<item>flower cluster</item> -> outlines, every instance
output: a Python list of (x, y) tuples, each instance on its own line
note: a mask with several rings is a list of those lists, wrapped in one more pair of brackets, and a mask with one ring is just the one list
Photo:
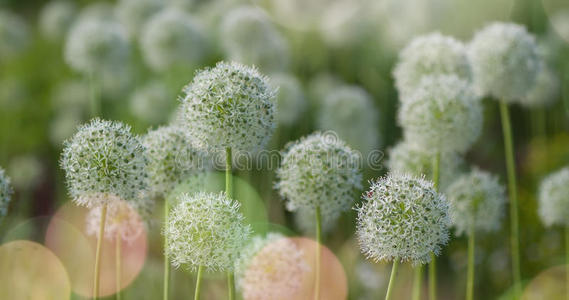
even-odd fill
[(289, 126), (294, 125), (296, 121), (300, 118), (307, 108), (307, 103), (303, 91), (302, 86), (298, 80), (298, 79), (291, 75), (284, 73), (279, 73), (270, 75), (270, 84), (273, 89), (279, 91), (276, 97), (277, 107), (276, 111), (278, 112), (276, 116), (277, 123), (282, 126)]
[(248, 240), (251, 232), (250, 226), (244, 224), (244, 217), (239, 211), (240, 204), (232, 200), (223, 193), (207, 193), (201, 192), (193, 195), (183, 194), (176, 207), (174, 207), (169, 216), (169, 220), (164, 229), (164, 233), (168, 241), (166, 251), (169, 255), (172, 264), (176, 267), (182, 266), (195, 271), (200, 265), (208, 271), (230, 271), (234, 269), (234, 262), (238, 259), (240, 252)]
[(113, 202), (119, 199), (130, 201), (137, 201), (140, 197), (140, 193), (144, 192), (147, 187), (146, 169), (147, 161), (144, 155), (144, 148), (138, 138), (130, 133), (130, 127), (119, 122), (114, 122), (98, 119), (94, 119), (88, 124), (81, 126), (73, 137), (65, 143), (61, 161), (61, 166), (64, 170), (70, 194), (77, 204), (91, 207)]
[(183, 104), (181, 121), (185, 127), (193, 129), (189, 133), (196, 141), (199, 147), (215, 152), (222, 151), (229, 147), (238, 152), (249, 152), (263, 148), (269, 140), (275, 126), (274, 122), (275, 114), (275, 90), (270, 87), (268, 78), (260, 74), (256, 69), (236, 63), (219, 62), (214, 68), (203, 70), (196, 74), (193, 81), (184, 89), (185, 95), (182, 100)]
[(146, 21), (154, 14), (160, 11), (164, 7), (164, 2), (160, 0), (121, 0), (117, 2), (116, 9), (116, 16), (127, 29), (131, 37), (136, 37)]
[(17, 15), (5, 10), (0, 10), (0, 60), (7, 59), (17, 54), (29, 44), (29, 36), (30, 35), (28, 27), (24, 20)]
[(276, 172), (278, 180), (275, 186), (282, 198), (286, 200), (286, 208), (292, 212), (301, 211), (305, 213), (314, 215), (315, 210), (319, 206), (323, 219), (335, 220), (341, 213), (351, 207), (357, 189), (361, 189), (362, 174), (359, 168), (360, 157), (359, 153), (351, 149), (346, 143), (339, 139), (331, 132), (322, 133), (318, 132), (287, 145), (280, 167)]
[(450, 215), (452, 224), (456, 229), (457, 236), (464, 233), (469, 234), (471, 230), (488, 232), (498, 230), (506, 201), (505, 192), (505, 188), (499, 183), (498, 178), (484, 171), (474, 168), (470, 173), (460, 176), (456, 180), (445, 192), (450, 204)]
[(569, 218), (566, 217), (569, 215), (569, 168), (566, 167), (546, 177), (542, 182), (539, 189), (539, 206), (538, 213), (543, 223), (547, 226), (557, 225), (564, 226), (569, 226)]
[(54, 0), (50, 2), (43, 8), (39, 17), (39, 27), (43, 35), (49, 39), (56, 41), (64, 38), (76, 17), (77, 9), (73, 2), (70, 1)]
[(392, 173), (372, 183), (370, 189), (363, 194), (364, 203), (356, 209), (358, 213), (357, 222), (357, 235), (362, 252), (370, 259), (375, 261), (386, 260), (392, 260), (411, 261), (414, 265), (428, 263), (432, 252), (438, 256), (442, 246), (448, 242), (448, 228), (451, 222), (448, 215), (449, 205), (444, 195), (437, 193), (432, 182), (419, 177)]
[(0, 167), (0, 221), (6, 216), (8, 212), (8, 208), (10, 203), (12, 194), (13, 194), (13, 190), (11, 186), (10, 178), (6, 175), (4, 170)]

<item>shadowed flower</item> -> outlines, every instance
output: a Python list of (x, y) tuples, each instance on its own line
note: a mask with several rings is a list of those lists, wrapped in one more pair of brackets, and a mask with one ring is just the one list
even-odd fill
[(566, 167), (550, 175), (543, 180), (539, 188), (539, 206), (538, 213), (543, 223), (547, 226), (557, 225), (564, 226), (569, 226), (569, 218), (566, 217), (569, 215), (569, 168)]

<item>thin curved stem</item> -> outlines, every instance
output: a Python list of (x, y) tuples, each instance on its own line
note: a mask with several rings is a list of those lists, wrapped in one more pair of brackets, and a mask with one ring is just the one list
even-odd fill
[[(163, 300), (168, 300), (169, 290), (169, 284), (170, 268), (169, 257), (167, 249), (168, 241), (167, 235), (164, 235), (164, 272), (163, 276), (164, 280), (163, 295)], [(165, 199), (164, 210), (164, 222), (165, 226), (167, 226), (169, 218), (169, 208), (168, 201), (169, 200)]]
[[(231, 147), (226, 147), (226, 184), (225, 188), (227, 197), (231, 199), (233, 198), (233, 189), (232, 166), (232, 151)], [(234, 275), (230, 270), (227, 274), (228, 290), (228, 299), (231, 300), (235, 299), (235, 292)]]
[(202, 276), (203, 268), (202, 266), (199, 266), (197, 275), (196, 282), (195, 291), (194, 300), (198, 300), (200, 299), (201, 287)]
[(467, 276), (466, 295), (465, 300), (473, 300), (473, 293), (475, 270), (474, 252), (475, 250), (475, 232), (472, 228), (469, 233), (468, 242), (468, 257)]
[(100, 279), (100, 258), (101, 254), (102, 242), (104, 237), (104, 233), (106, 220), (107, 208), (107, 204), (103, 204), (101, 214), (101, 218), (99, 228), (95, 257), (94, 275), (93, 294), (93, 299), (98, 299)]
[(314, 300), (320, 300), (321, 271), (321, 243), (322, 239), (321, 234), (322, 230), (321, 211), (319, 206), (317, 206), (315, 211), (316, 231), (316, 246), (315, 269), (315, 279), (314, 296)]
[(517, 195), (517, 187), (516, 170), (514, 156), (513, 140), (509, 110), (507, 105), (508, 104), (501, 100), (500, 105), (501, 118), (503, 130), (504, 145), (508, 180), (508, 188), (510, 204), (510, 226), (511, 234), (510, 238), (512, 261), (512, 274), (513, 272), (515, 298), (519, 299), (521, 295), (521, 280), (520, 261), (519, 238), (518, 202)]
[(423, 265), (420, 265), (414, 268), (414, 275), (412, 293), (412, 300), (420, 300), (422, 282), (423, 272)]
[[(428, 267), (429, 275), (429, 300), (437, 300), (437, 293), (436, 262), (436, 257), (432, 252), (430, 256), (431, 260)], [(436, 153), (433, 162), (433, 168), (432, 166), (433, 174), (433, 180), (435, 188), (437, 192), (439, 191), (440, 169), (440, 153)]]
[(121, 275), (122, 277), (121, 270), (121, 255), (122, 250), (121, 239), (119, 232), (118, 231), (116, 235), (115, 248), (115, 271), (116, 287), (117, 291), (116, 294), (116, 300), (120, 300), (122, 299), (121, 290)]
[(387, 300), (391, 299), (391, 296), (393, 291), (393, 287), (397, 271), (398, 271), (398, 268), (399, 262), (397, 258), (393, 261), (392, 269), (388, 286), (387, 291), (385, 298), (385, 300)]

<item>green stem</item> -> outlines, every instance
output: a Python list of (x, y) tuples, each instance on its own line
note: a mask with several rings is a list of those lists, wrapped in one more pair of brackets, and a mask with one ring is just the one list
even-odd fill
[(117, 291), (116, 296), (116, 300), (121, 300), (122, 297), (121, 292), (121, 246), (122, 248), (120, 235), (117, 231), (115, 245), (115, 259), (116, 264), (115, 268), (116, 286)]
[(387, 300), (391, 299), (391, 297), (393, 290), (393, 286), (395, 279), (396, 274), (398, 269), (399, 262), (397, 258), (395, 258), (393, 262), (392, 269), (388, 286), (386, 296), (385, 295), (385, 300)]
[[(429, 277), (429, 300), (437, 300), (437, 293), (436, 262), (436, 257), (432, 252), (430, 255), (431, 261), (428, 267)], [(435, 188), (437, 192), (439, 191), (440, 179), (440, 153), (436, 153), (433, 162), (433, 180)]]
[(97, 84), (96, 80), (95, 75), (91, 73), (89, 76), (90, 99), (90, 110), (91, 116), (92, 118), (100, 116), (101, 110), (100, 100), (100, 96), (98, 92)]
[(320, 293), (321, 271), (321, 243), (322, 239), (321, 234), (322, 230), (321, 211), (319, 206), (317, 206), (315, 211), (316, 225), (316, 247), (315, 270), (315, 285), (314, 300), (320, 300)]
[(420, 265), (414, 268), (414, 278), (412, 292), (412, 300), (420, 300), (422, 282), (423, 272), (423, 265)]
[(565, 247), (566, 271), (566, 299), (569, 300), (569, 227), (566, 226), (564, 232), (565, 230)]
[(501, 118), (503, 130), (504, 144), (508, 182), (508, 188), (510, 204), (510, 224), (511, 234), (510, 238), (512, 261), (512, 268), (514, 283), (515, 298), (519, 299), (521, 295), (521, 281), (520, 260), (519, 241), (518, 208), (516, 170), (514, 156), (513, 140), (510, 117), (507, 103), (501, 100), (500, 105)]
[[(164, 272), (163, 276), (164, 280), (163, 285), (164, 283), (163, 292), (163, 300), (168, 300), (169, 290), (169, 283), (170, 267), (168, 251), (167, 252), (168, 246), (168, 242), (167, 235), (164, 235)], [(164, 222), (165, 226), (167, 226), (169, 218), (169, 208), (168, 201), (169, 200), (165, 199), (164, 210)]]
[(472, 228), (469, 233), (468, 242), (468, 258), (467, 275), (466, 296), (466, 300), (473, 300), (473, 291), (474, 283), (475, 265), (474, 257), (475, 245), (475, 232)]
[(198, 300), (200, 299), (201, 285), (202, 278), (203, 266), (199, 266), (198, 269), (198, 271), (196, 281), (195, 293), (194, 300)]
[[(233, 189), (232, 166), (232, 151), (231, 147), (227, 147), (226, 150), (226, 193), (227, 197), (231, 199), (233, 196)], [(227, 274), (228, 290), (228, 299), (231, 300), (235, 299), (235, 292), (234, 275), (230, 270)]]
[(104, 236), (104, 232), (106, 220), (107, 208), (107, 204), (103, 204), (102, 209), (98, 235), (97, 240), (96, 252), (95, 257), (94, 275), (93, 294), (93, 298), (94, 300), (98, 299), (99, 289), (99, 285), (100, 279), (99, 281), (100, 269), (100, 259), (101, 253), (102, 243)]
[(227, 274), (228, 288), (228, 299), (230, 300), (234, 300), (235, 298), (235, 289), (234, 276), (233, 272), (229, 271)]

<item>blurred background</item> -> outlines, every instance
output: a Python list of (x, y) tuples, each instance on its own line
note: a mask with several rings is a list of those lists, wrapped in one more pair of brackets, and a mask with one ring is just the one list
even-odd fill
[[(60, 247), (69, 243), (50, 240), (50, 230), (73, 230), (71, 225), (54, 226), (51, 216), (71, 210), (59, 160), (64, 141), (74, 133), (78, 125), (90, 119), (90, 77), (70, 69), (65, 57), (66, 40), (75, 23), (87, 18), (99, 18), (120, 24), (128, 37), (128, 52), (112, 71), (98, 76), (98, 92), (102, 101), (100, 117), (128, 123), (138, 135), (168, 122), (175, 111), (183, 86), (190, 82), (195, 71), (221, 60), (233, 60), (255, 65), (280, 88), (278, 126), (269, 148), (279, 151), (286, 143), (316, 130), (334, 130), (353, 147), (365, 153), (378, 149), (385, 153), (402, 138), (396, 122), (398, 96), (393, 83), (392, 72), (399, 51), (415, 36), (437, 31), (467, 42), (477, 30), (492, 21), (499, 20), (523, 24), (534, 34), (559, 82), (552, 89), (553, 104), (548, 107), (530, 109), (514, 105), (512, 111), (519, 179), (522, 273), (530, 288), (554, 293), (560, 265), (564, 262), (563, 231), (555, 229), (545, 230), (537, 217), (536, 186), (545, 175), (569, 163), (569, 2), (564, 0), (156, 0), (80, 1), (0, 0), (0, 164), (12, 179), (16, 191), (9, 216), (0, 224), (1, 243), (22, 239), (49, 245), (65, 265), (80, 258), (61, 255), (79, 250)], [(324, 242), (333, 252), (343, 267), (347, 280), (349, 299), (376, 299), (385, 293), (390, 265), (365, 262), (354, 238), (354, 212), (348, 212)], [(495, 299), (506, 294), (511, 284), (507, 221), (505, 217), (501, 231), (479, 238), (476, 253), (476, 294), (478, 299)], [(259, 206), (249, 214), (291, 235), (311, 235), (286, 212), (278, 196), (272, 189), (273, 170), (240, 170), (237, 190)], [(132, 276), (125, 284), (124, 299), (159, 299), (162, 294), (162, 246), (159, 221), (161, 214), (160, 204), (156, 210), (156, 224), (150, 226), (138, 262), (133, 262)], [(499, 175), (505, 184), (505, 168), (498, 103), (485, 98), (485, 121), (483, 135), (467, 156), (467, 161)], [(466, 239), (453, 238), (438, 262), (441, 299), (462, 299), (464, 290), (466, 263)], [(195, 35), (177, 46), (190, 56), (157, 52), (173, 48), (174, 38), (169, 45), (168, 28), (151, 29), (165, 10), (183, 11)], [(187, 299), (193, 292), (193, 275), (180, 270), (173, 273), (172, 299)], [(331, 108), (326, 106), (327, 99), (342, 93), (369, 102), (367, 109), (359, 110), (346, 106)], [(408, 298), (412, 283), (412, 268), (404, 266), (396, 286), (395, 299)], [(214, 278), (206, 281), (204, 298), (221, 300), (225, 292), (225, 281)], [(366, 180), (384, 175), (386, 169), (368, 168), (364, 171)], [(163, 45), (153, 45), (151, 30), (164, 34)], [(74, 292), (71, 299), (83, 299), (74, 283), (70, 283)], [(221, 179), (212, 174), (214, 185)]]

